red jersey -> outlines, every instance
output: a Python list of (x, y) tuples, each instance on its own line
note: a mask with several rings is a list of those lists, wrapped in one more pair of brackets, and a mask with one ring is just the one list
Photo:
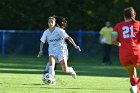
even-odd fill
[(115, 26), (113, 31), (118, 33), (118, 37), (121, 44), (119, 52), (120, 56), (127, 56), (136, 55), (140, 55), (140, 23), (139, 21), (135, 22), (130, 21), (128, 22), (124, 22), (126, 21), (122, 22), (119, 23)]

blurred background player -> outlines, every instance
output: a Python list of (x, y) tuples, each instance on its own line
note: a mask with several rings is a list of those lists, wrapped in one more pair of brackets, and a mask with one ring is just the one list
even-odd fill
[(102, 64), (105, 65), (110, 64), (108, 65), (112, 64), (112, 62), (110, 58), (110, 55), (112, 47), (111, 37), (113, 29), (111, 26), (111, 24), (108, 20), (106, 23), (105, 21), (105, 26), (101, 29), (99, 33), (100, 35), (100, 41), (103, 46), (103, 55)]
[(62, 20), (60, 20), (62, 25), (58, 25), (63, 27), (59, 28), (61, 27), (56, 27), (56, 18), (54, 17), (49, 17), (48, 23), (49, 27), (50, 28), (45, 31), (44, 32), (40, 40), (41, 40), (40, 46), (40, 50), (38, 56), (38, 57), (42, 55), (42, 52), (43, 46), (46, 41), (46, 39), (49, 45), (48, 54), (49, 52), (49, 62), (50, 64), (49, 69), (49, 73), (51, 76), (53, 80), (52, 84), (55, 84), (55, 73), (54, 69), (55, 65), (55, 61), (57, 58), (60, 63), (63, 71), (67, 73), (69, 73), (74, 77), (72, 78), (76, 78), (76, 74), (73, 68), (72, 67), (68, 67), (67, 64), (67, 51), (65, 50), (67, 46), (66, 47), (65, 40), (66, 39), (67, 39), (72, 43), (74, 47), (80, 51), (80, 47), (76, 45), (73, 39), (66, 33), (64, 29), (61, 28), (65, 28), (67, 26), (67, 22), (65, 18), (62, 18)]
[[(131, 92), (132, 93), (139, 93), (139, 84), (138, 86), (139, 80), (137, 78), (137, 73), (135, 67), (139, 67), (140, 65), (140, 22), (136, 20), (135, 21), (136, 14), (135, 9), (134, 11), (133, 7), (129, 7), (125, 9), (124, 10), (124, 21), (117, 24), (116, 25), (114, 28), (113, 32), (112, 33), (112, 41), (115, 45), (119, 46), (119, 56), (121, 65), (125, 67), (128, 72), (130, 78), (130, 82), (132, 87), (130, 88)], [(118, 37), (120, 42), (117, 41), (117, 37)]]

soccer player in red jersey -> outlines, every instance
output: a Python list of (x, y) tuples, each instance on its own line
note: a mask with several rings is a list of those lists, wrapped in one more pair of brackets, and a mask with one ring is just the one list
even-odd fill
[[(113, 30), (112, 35), (112, 41), (115, 45), (119, 46), (119, 56), (120, 62), (123, 67), (125, 67), (128, 72), (130, 78), (130, 82), (132, 87), (130, 88), (132, 93), (139, 93), (139, 89), (140, 87), (138, 83), (140, 82), (139, 78), (137, 78), (137, 73), (135, 67), (140, 67), (140, 22), (135, 19), (136, 15), (136, 13), (133, 7), (129, 7), (125, 9), (124, 10), (124, 21), (117, 24), (116, 25)], [(118, 37), (119, 41), (118, 43), (117, 39)]]

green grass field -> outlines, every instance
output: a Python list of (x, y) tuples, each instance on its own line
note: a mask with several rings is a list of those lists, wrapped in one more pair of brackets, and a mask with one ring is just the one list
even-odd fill
[(84, 57), (70, 58), (68, 64), (74, 68), (78, 75), (77, 79), (72, 79), (71, 75), (63, 73), (61, 70), (60, 65), (57, 66), (56, 75), (56, 86), (52, 86), (43, 84), (42, 79), (42, 74), (45, 67), (45, 65), (48, 60), (48, 59), (44, 57), (42, 58), (30, 57), (26, 56), (20, 57), (22, 56), (7, 56), (9, 57), (0, 58), (0, 93), (129, 93), (129, 86), (130, 88), (129, 79), (127, 73), (124, 68), (120, 66), (118, 58), (112, 58), (113, 62), (112, 66), (107, 66), (101, 65), (101, 58), (97, 57)]

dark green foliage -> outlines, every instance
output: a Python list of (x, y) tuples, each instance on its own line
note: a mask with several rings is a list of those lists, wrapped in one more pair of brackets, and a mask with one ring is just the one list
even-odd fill
[(31, 29), (41, 29), (43, 30), (47, 28), (48, 27), (47, 24), (48, 17), (53, 15), (57, 15), (66, 17), (68, 21), (68, 30), (75, 30), (79, 29), (88, 30), (100, 30), (106, 20), (110, 20), (113, 24), (114, 25), (118, 22), (123, 20), (122, 12), (125, 7), (132, 6), (136, 9), (137, 13), (139, 16), (140, 6), (139, 7), (140, 0), (0, 0), (1, 1), (0, 6), (0, 29), (26, 29), (30, 30)]

